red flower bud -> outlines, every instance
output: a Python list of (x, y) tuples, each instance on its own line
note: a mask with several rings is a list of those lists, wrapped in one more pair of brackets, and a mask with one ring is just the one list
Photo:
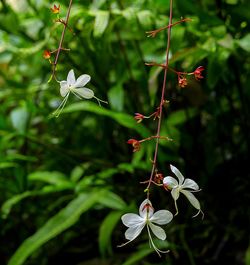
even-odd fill
[(51, 10), (54, 14), (58, 14), (60, 11), (60, 5), (58, 5), (58, 7), (54, 4), (53, 8), (50, 8)]
[(197, 68), (196, 69), (193, 73), (197, 81), (198, 79), (198, 81), (203, 78), (204, 78), (202, 75), (202, 71), (203, 71), (206, 69), (202, 66), (200, 66)]
[(46, 59), (50, 59), (51, 55), (51, 52), (49, 50), (45, 50), (43, 53), (43, 57)]
[(136, 152), (140, 150), (140, 141), (133, 139), (129, 139), (127, 142), (127, 143), (132, 145), (133, 147), (133, 152)]
[(156, 173), (154, 177), (154, 182), (158, 184), (160, 184), (162, 182), (163, 178), (164, 178), (162, 173)]
[(145, 116), (139, 113), (135, 113), (134, 119), (138, 122), (137, 123), (143, 122), (142, 121), (145, 117)]
[(178, 83), (181, 88), (183, 88), (187, 86), (187, 81), (186, 77), (180, 76), (178, 76)]

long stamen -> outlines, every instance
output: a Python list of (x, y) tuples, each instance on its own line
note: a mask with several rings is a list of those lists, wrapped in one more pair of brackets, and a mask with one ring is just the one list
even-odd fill
[(149, 239), (150, 247), (152, 246), (159, 256), (160, 257), (161, 257), (160, 253), (168, 253), (169, 251), (170, 250), (163, 251), (157, 248), (154, 243), (152, 238), (150, 230), (148, 224), (147, 225), (147, 232), (148, 230)]
[(131, 240), (126, 242), (120, 245), (117, 245), (117, 247), (122, 247), (132, 242), (134, 239)]
[(177, 202), (178, 201), (174, 200), (175, 206), (176, 211), (175, 216), (178, 215), (178, 211)]
[(69, 91), (59, 106), (55, 111), (53, 114), (56, 118), (58, 118), (62, 111), (65, 106), (66, 103), (70, 93)]
[(99, 106), (101, 107), (100, 101), (101, 102), (107, 104), (108, 104), (108, 102), (100, 99), (94, 96), (94, 97), (97, 101)]
[(204, 218), (204, 214), (202, 210), (200, 208), (197, 213), (197, 215), (196, 213), (193, 217), (192, 215), (192, 218), (197, 217), (201, 212), (202, 216), (202, 221)]
[(77, 98), (82, 99), (84, 98), (78, 95), (72, 90), (72, 92)]

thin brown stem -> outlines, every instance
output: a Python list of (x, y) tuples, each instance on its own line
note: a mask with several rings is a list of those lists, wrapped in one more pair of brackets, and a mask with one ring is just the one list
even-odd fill
[(61, 52), (63, 43), (66, 30), (67, 26), (68, 28), (68, 23), (73, 0), (70, 0), (67, 12), (65, 23), (63, 23), (63, 28), (62, 32), (61, 37), (57, 51), (54, 62), (53, 61), (52, 76), (53, 77), (55, 78), (56, 68), (58, 61), (60, 53)]
[(59, 18), (60, 19), (58, 19), (54, 21), (62, 24), (74, 35), (75, 35), (75, 34), (71, 28), (66, 24), (66, 20), (65, 22), (64, 20)]
[(181, 20), (174, 23), (172, 23), (164, 27), (154, 30), (146, 32), (148, 35), (149, 33), (148, 37), (155, 37), (156, 35), (157, 34), (162, 31), (166, 29), (172, 28), (174, 26), (183, 22), (192, 21), (192, 19), (188, 18), (184, 18), (186, 19), (181, 19)]
[[(167, 41), (166, 56), (166, 60), (165, 65), (168, 67), (164, 68), (164, 78), (162, 88), (161, 99), (159, 109), (159, 116), (157, 130), (156, 136), (160, 136), (161, 125), (162, 117), (162, 111), (164, 103), (165, 94), (166, 86), (167, 76), (169, 61), (170, 42), (171, 40), (171, 30), (173, 11), (172, 12), (173, 6), (173, 0), (170, 0), (170, 6), (169, 21), (168, 26), (169, 24), (168, 31)], [(150, 177), (149, 182), (146, 189), (147, 191), (147, 196), (149, 199), (149, 190), (152, 182), (156, 167), (158, 153), (159, 143), (160, 138), (156, 138), (156, 143), (155, 148), (154, 157), (152, 165), (151, 173)]]
[(154, 139), (162, 139), (166, 140), (171, 141), (173, 140), (165, 136), (155, 135), (156, 136), (151, 136), (147, 138), (140, 140), (139, 141), (140, 143)]
[(174, 69), (164, 64), (160, 64), (153, 62), (151, 63), (145, 63), (146, 66), (157, 66), (161, 67), (165, 69), (168, 68), (168, 71), (169, 69), (172, 73), (173, 72), (178, 75), (193, 75), (194, 73), (192, 72), (188, 73), (190, 72), (185, 72), (177, 71)]

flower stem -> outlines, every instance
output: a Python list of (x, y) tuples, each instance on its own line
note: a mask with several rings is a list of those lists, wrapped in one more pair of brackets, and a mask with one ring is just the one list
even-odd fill
[(169, 138), (164, 136), (157, 135), (155, 136), (151, 136), (147, 138), (141, 139), (143, 140), (139, 140), (140, 143), (154, 139), (162, 139), (170, 141), (171, 141), (173, 140)]
[(172, 27), (183, 22), (190, 21), (192, 21), (192, 19), (188, 18), (183, 18), (185, 19), (181, 19), (181, 20), (176, 22), (172, 24), (168, 24), (167, 26), (154, 30), (146, 32), (147, 33), (149, 34), (148, 37), (155, 37), (159, 32)]
[(157, 135), (155, 149), (150, 178), (146, 189), (147, 191), (147, 197), (149, 197), (149, 190), (152, 182), (156, 167), (158, 153), (159, 143), (159, 139), (161, 127), (162, 115), (162, 110), (164, 103), (165, 94), (166, 86), (167, 76), (169, 61), (170, 42), (171, 38), (172, 19), (173, 13), (172, 8), (173, 10), (173, 0), (170, 0), (170, 7), (168, 29), (167, 43), (166, 54), (166, 60), (165, 62), (166, 68), (164, 68), (164, 78), (162, 88), (161, 99), (159, 109), (159, 116), (157, 130), (156, 137)]
[(145, 63), (146, 66), (157, 66), (161, 67), (165, 69), (166, 68), (172, 72), (173, 72), (178, 75), (190, 75), (194, 74), (193, 72), (189, 73), (190, 72), (185, 72), (177, 71), (174, 69), (170, 67), (165, 65), (166, 64), (160, 64), (153, 62), (151, 63)]
[(53, 63), (52, 73), (52, 77), (55, 77), (57, 63), (58, 63), (59, 56), (62, 49), (62, 47), (64, 39), (66, 28), (68, 27), (68, 23), (71, 9), (73, 0), (70, 0), (67, 12), (65, 23), (63, 23), (63, 28), (62, 32), (61, 37), (57, 51), (54, 62)]

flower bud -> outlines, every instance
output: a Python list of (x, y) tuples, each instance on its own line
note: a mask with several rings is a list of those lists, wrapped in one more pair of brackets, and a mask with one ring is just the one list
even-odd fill
[(133, 147), (133, 152), (136, 152), (140, 150), (140, 141), (133, 139), (129, 139), (127, 142), (127, 143), (132, 145)]
[(53, 13), (55, 14), (59, 14), (60, 10), (60, 5), (57, 6), (54, 4), (53, 8), (50, 8)]
[(51, 52), (48, 50), (44, 50), (43, 55), (44, 58), (46, 59), (50, 59), (51, 55)]

